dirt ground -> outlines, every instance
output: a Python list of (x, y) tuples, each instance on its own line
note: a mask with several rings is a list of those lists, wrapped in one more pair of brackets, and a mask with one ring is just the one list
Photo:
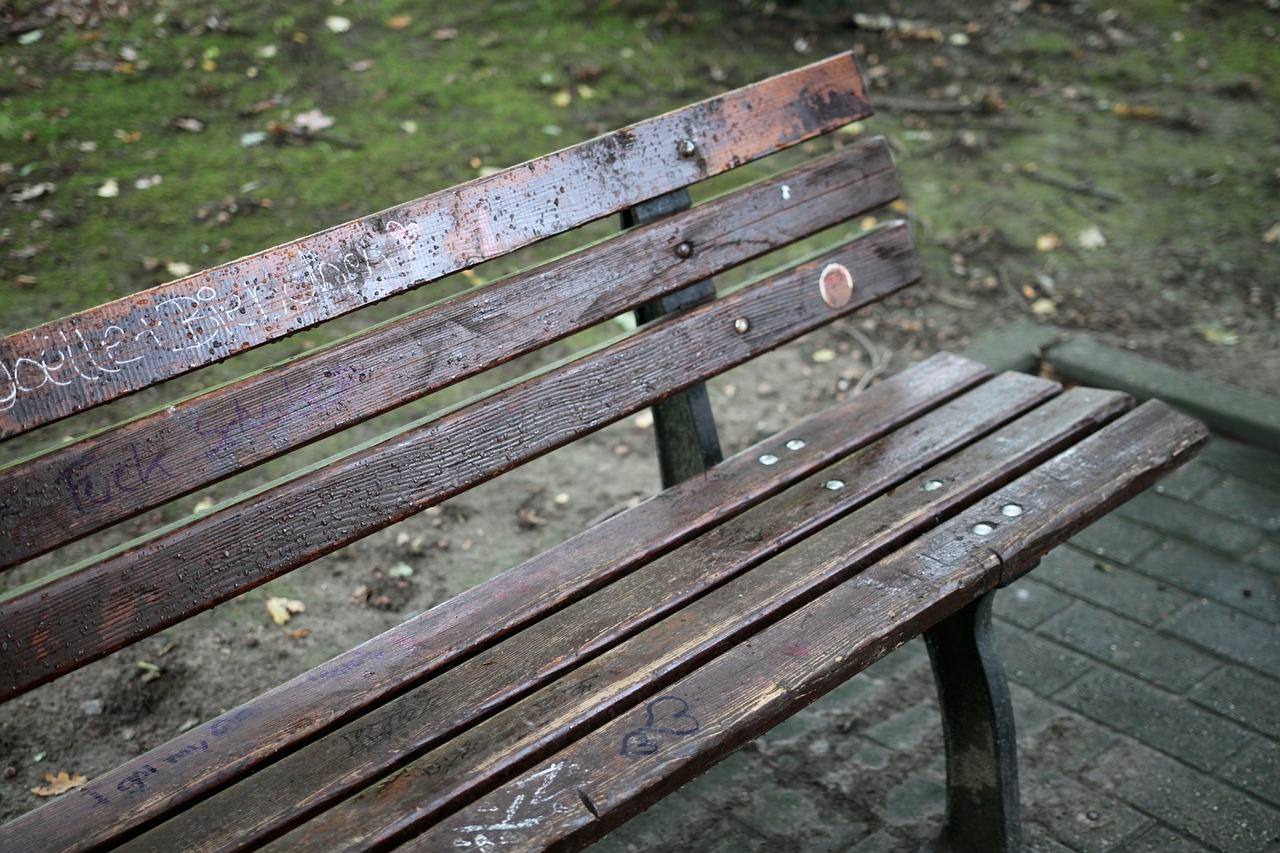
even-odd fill
[[(725, 448), (730, 453), (874, 379), (941, 349), (959, 349), (978, 333), (1027, 317), (1067, 333), (1085, 332), (1160, 361), (1261, 393), (1280, 394), (1280, 286), (1280, 140), (1274, 118), (1280, 94), (1276, 53), (1280, 16), (1269, 2), (1142, 3), (1125, 12), (1101, 3), (879, 3), (849, 4), (711, 4), (706, 12), (653, 1), (625, 11), (628, 40), (656, 45), (667, 68), (677, 60), (684, 73), (636, 81), (625, 50), (576, 45), (549, 62), (567, 80), (593, 60), (601, 70), (586, 87), (620, 83), (608, 103), (573, 114), (576, 130), (598, 132), (854, 45), (881, 113), (860, 130), (889, 135), (904, 176), (906, 214), (914, 223), (928, 272), (914, 292), (804, 339), (712, 383)], [(59, 770), (94, 776), (581, 530), (602, 514), (650, 495), (658, 488), (650, 426), (632, 418), (244, 596), (0, 708), (0, 821), (41, 804), (29, 790)], [(0, 207), (3, 334), (85, 305), (54, 287), (60, 267), (102, 263), (105, 238), (78, 207), (18, 196), (47, 178), (20, 125), (16, 136), (0, 133), (7, 199)], [(0, 12), (4, 104), (19, 120), (28, 86), (12, 76), (22, 62), (47, 79), (43, 97), (61, 97), (56, 60), (23, 59), (31, 21), (71, 45), (94, 24), (67, 10), (131, 15), (115, 3), (21, 3)], [(378, 208), (377, 202), (347, 210), (319, 201), (314, 209), (293, 207), (269, 227), (305, 226), (282, 239)], [(123, 528), (42, 559), (34, 570), (51, 569), (132, 535)], [(267, 594), (301, 600), (307, 608), (281, 627), (266, 612)], [(509, 151), (486, 122), (483, 103), (466, 131), (501, 157)], [(165, 275), (132, 260), (116, 285), (128, 292)], [(228, 232), (205, 264), (261, 248)], [(528, 157), (568, 143), (534, 133)], [(194, 495), (146, 523), (192, 511)], [(474, 176), (473, 166), (439, 172), (441, 182)], [(583, 11), (622, 15), (612, 5), (584, 2)], [(250, 231), (274, 215), (265, 205), (246, 226)], [(93, 171), (82, 186), (99, 189), (105, 172)], [(441, 12), (432, 32), (454, 24)], [(415, 131), (429, 142), (439, 126)], [(205, 4), (143, 4), (187, 9)]]

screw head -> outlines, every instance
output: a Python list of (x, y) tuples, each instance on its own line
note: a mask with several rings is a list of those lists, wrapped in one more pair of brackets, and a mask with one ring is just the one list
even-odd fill
[(691, 257), (695, 251), (692, 243), (688, 241), (683, 241), (675, 247), (674, 252), (677, 257), (681, 259), (687, 259)]
[(677, 144), (677, 148), (679, 156), (686, 159), (693, 157), (697, 152), (697, 144), (691, 139), (686, 138), (680, 140)]
[(749, 321), (745, 318), (737, 318), (734, 322), (734, 330), (740, 334), (746, 333), (750, 327)]

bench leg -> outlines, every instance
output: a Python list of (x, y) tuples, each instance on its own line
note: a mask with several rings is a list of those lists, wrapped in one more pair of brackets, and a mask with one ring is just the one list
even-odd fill
[[(663, 488), (667, 488), (702, 472), (721, 461), (723, 457), (706, 385), (700, 382), (653, 406), (655, 431)], [(637, 323), (642, 324), (714, 299), (715, 289), (712, 281), (708, 278), (667, 296), (641, 306), (636, 312)], [(692, 205), (688, 190), (682, 188), (623, 211), (622, 224), (624, 228), (646, 224), (687, 209)]]
[(1014, 721), (1007, 681), (996, 654), (990, 614), (995, 594), (990, 592), (924, 633), (941, 705), (947, 767), (947, 823), (942, 840), (948, 848), (959, 851), (1018, 851), (1020, 841), (1019, 802)]

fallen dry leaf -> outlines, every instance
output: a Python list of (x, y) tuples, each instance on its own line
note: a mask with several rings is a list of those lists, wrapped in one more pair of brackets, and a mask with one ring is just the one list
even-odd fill
[(390, 18), (388, 21), (389, 28), (394, 29), (403, 29), (409, 26), (412, 21), (412, 17), (409, 15), (400, 15)]
[(1091, 226), (1077, 235), (1077, 244), (1081, 249), (1092, 250), (1106, 246), (1107, 242), (1105, 237), (1097, 226)]
[(300, 601), (272, 595), (266, 602), (267, 610), (277, 625), (283, 625), (291, 619), (293, 615), (305, 611), (305, 605)]
[(333, 125), (335, 120), (331, 117), (322, 113), (320, 109), (313, 109), (299, 114), (294, 118), (293, 127), (296, 131), (304, 133), (312, 133), (327, 129)]
[(299, 640), (308, 636), (311, 630), (305, 626), (300, 628), (287, 630), (284, 632), (285, 636), (291, 639)]
[(1043, 253), (1053, 251), (1061, 247), (1062, 243), (1060, 238), (1055, 234), (1049, 233), (1039, 235), (1036, 239), (1036, 251)]
[(1277, 223), (1270, 228), (1267, 232), (1265, 232), (1262, 239), (1265, 243), (1272, 244), (1280, 243), (1280, 223)]
[(57, 796), (84, 785), (89, 780), (86, 776), (79, 774), (70, 774), (66, 771), (60, 771), (56, 776), (51, 772), (45, 772), (45, 778), (49, 785), (30, 789), (31, 793), (43, 797)]

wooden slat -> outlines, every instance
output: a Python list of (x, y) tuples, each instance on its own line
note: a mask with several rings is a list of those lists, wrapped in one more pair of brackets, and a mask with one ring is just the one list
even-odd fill
[[(5, 568), (154, 507), (526, 353), (697, 280), (710, 276), (892, 200), (898, 193), (891, 157), (883, 140), (872, 140), (711, 202), (667, 222), (630, 232), (570, 257), (500, 281), (343, 342), (76, 443), (0, 472), (0, 568)], [(673, 249), (685, 241), (695, 247), (692, 256), (682, 259)]]
[[(1056, 392), (1056, 385), (1032, 378), (1009, 373), (885, 436), (858, 456), (819, 475), (820, 479), (751, 509), (611, 584), (606, 590), (548, 616), (521, 633), (431, 680), (428, 684), (352, 722), (173, 819), (124, 849), (165, 851), (178, 842), (187, 851), (229, 849), (277, 834), (312, 812), (343, 797), (464, 727), (644, 628), (736, 574), (746, 570), (860, 504), (892, 488), (930, 464), (997, 427)], [(828, 478), (839, 476), (850, 484), (843, 490), (821, 488)]]
[[(708, 304), (644, 328), (631, 337), (383, 441), (273, 489), (200, 518), (37, 587), (21, 589), (0, 600), (0, 616), (8, 641), (0, 647), (0, 700), (5, 700), (186, 618), (646, 406), (668, 394), (741, 363), (914, 281), (920, 273), (906, 224), (898, 223), (857, 239), (838, 250)], [(854, 293), (847, 303), (832, 309), (819, 294), (819, 279), (830, 264), (842, 264), (853, 273)]]
[[(402, 771), (306, 824), (273, 846), (276, 851), (333, 849), (339, 844), (362, 848), (385, 844), (441, 819), (446, 813), (516, 774), (579, 732), (587, 731), (658, 692), (695, 665), (809, 601), (847, 576), (1050, 455), (1062, 446), (1122, 412), (1128, 402), (1119, 394), (1090, 392), (1051, 402), (999, 432), (935, 466), (834, 525), (681, 610), (678, 616), (663, 622), (410, 764)], [(796, 488), (821, 493), (832, 476), (855, 484), (868, 460), (857, 457)], [(616, 596), (618, 606), (637, 606), (664, 581), (657, 577), (649, 589)], [(930, 491), (922, 486), (931, 479), (947, 483), (945, 488)], [(862, 456), (881, 456), (878, 447)]]
[[(944, 525), (668, 687), (652, 698), (522, 773), (519, 777), (405, 844), (402, 849), (416, 851), (475, 848), (481, 834), (510, 851), (578, 849), (674, 789), (940, 619), (999, 584), (1003, 565), (1024, 565), (1187, 460), (1207, 436), (1202, 426), (1158, 403), (1149, 403), (987, 498)], [(1008, 517), (1002, 508), (1019, 506), (1022, 515)], [(862, 540), (849, 537), (846, 546), (857, 550)], [(392, 793), (397, 779), (382, 789)]]
[[(726, 460), (705, 476), (677, 486), (468, 591), (447, 602), (97, 778), (83, 788), (0, 827), (0, 849), (38, 842), (52, 849), (84, 850), (116, 840), (121, 834), (210, 791), (339, 722), (525, 625), (539, 613), (551, 611), (691, 538), (761, 499), (876, 439), (969, 388), (990, 374), (979, 365), (943, 352)], [(767, 453), (780, 458), (774, 466), (760, 466), (758, 457)], [(787, 452), (788, 442), (805, 440), (804, 453)], [(143, 787), (128, 782), (143, 777)]]
[[(0, 436), (16, 434), (327, 320), (387, 297), (777, 151), (871, 114), (852, 54), (845, 53), (453, 188), (0, 340)], [(684, 139), (694, 142), (693, 151), (681, 151)]]

